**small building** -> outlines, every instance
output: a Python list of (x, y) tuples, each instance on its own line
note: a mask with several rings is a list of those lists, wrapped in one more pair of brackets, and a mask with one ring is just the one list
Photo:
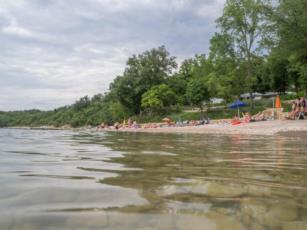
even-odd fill
[(263, 94), (262, 97), (265, 98), (274, 98), (278, 95), (280, 94), (276, 92), (267, 92)]
[(225, 100), (222, 98), (211, 98), (210, 101), (211, 103), (216, 104), (220, 104), (224, 102)]
[[(255, 100), (260, 100), (262, 98), (263, 94), (257, 92), (253, 92), (252, 94), (252, 98)], [(241, 94), (240, 97), (242, 99), (250, 99), (250, 93), (244, 93), (246, 94)]]

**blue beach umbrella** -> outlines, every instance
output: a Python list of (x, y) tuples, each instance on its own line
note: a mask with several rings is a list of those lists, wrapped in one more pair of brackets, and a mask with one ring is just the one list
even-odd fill
[(239, 100), (236, 100), (235, 102), (229, 105), (229, 108), (233, 109), (237, 109), (238, 111), (238, 117), (240, 117), (240, 109), (238, 108), (247, 106), (247, 104)]

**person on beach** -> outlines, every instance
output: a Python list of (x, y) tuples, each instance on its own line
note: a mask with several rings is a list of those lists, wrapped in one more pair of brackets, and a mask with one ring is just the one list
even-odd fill
[(243, 117), (243, 123), (249, 123), (251, 121), (251, 117), (249, 113), (247, 111), (246, 113), (242, 113)]
[(303, 97), (301, 97), (300, 101), (300, 105), (301, 109), (300, 107), (301, 112), (304, 112), (305, 113), (307, 106), (307, 102), (305, 98)]
[(295, 115), (297, 110), (297, 106), (298, 106), (296, 102), (297, 101), (292, 101), (292, 109), (289, 117), (293, 119), (295, 119)]
[(119, 130), (120, 126), (120, 125), (117, 121), (114, 125), (115, 130)]
[(130, 128), (131, 128), (133, 124), (133, 122), (131, 118), (128, 118), (127, 124), (129, 129)]
[(297, 98), (295, 101), (296, 105), (295, 112), (298, 113), (299, 113), (301, 104), (300, 102), (300, 98)]
[(303, 120), (305, 115), (306, 105), (306, 101), (302, 96), (299, 101), (298, 117), (299, 120)]
[(263, 112), (258, 112), (258, 113), (252, 116), (250, 120), (252, 122), (261, 121), (265, 121), (265, 118)]
[(104, 130), (106, 126), (104, 122), (102, 123), (101, 124), (97, 126), (96, 130), (99, 131)]
[(136, 121), (133, 121), (132, 128), (136, 128), (134, 129), (139, 128), (139, 126)]
[(298, 104), (296, 100), (294, 101), (292, 101), (291, 112), (289, 112), (287, 116), (285, 118), (289, 120), (295, 120), (297, 116), (298, 111), (297, 106), (298, 108)]
[(294, 120), (298, 117), (300, 110), (300, 100), (299, 98), (293, 101), (292, 102), (291, 112), (290, 112), (286, 118), (287, 119)]
[(201, 125), (209, 124), (210, 122), (210, 120), (208, 116), (204, 116), (206, 117), (203, 117), (201, 121)]

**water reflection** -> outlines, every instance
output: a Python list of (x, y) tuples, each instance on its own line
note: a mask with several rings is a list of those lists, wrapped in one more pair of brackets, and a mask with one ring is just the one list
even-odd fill
[(235, 135), (231, 136), (205, 135), (194, 135), (103, 133), (85, 133), (46, 131), (0, 130), (0, 215), (1, 229), (170, 229), (307, 229), (307, 174), (306, 133), (268, 137)]
[[(217, 224), (230, 221), (240, 227), (248, 229), (259, 229), (292, 228), (307, 225), (304, 218), (306, 213), (307, 183), (306, 176), (307, 172), (306, 145), (302, 139), (294, 138), (287, 136), (281, 136), (268, 138), (256, 137), (228, 136), (215, 136), (139, 135), (118, 134), (110, 137), (124, 140), (120, 145), (115, 140), (108, 145), (113, 149), (128, 153), (123, 157), (113, 158), (109, 161), (122, 164), (127, 167), (143, 169), (138, 171), (120, 172), (115, 170), (117, 177), (105, 178), (100, 183), (112, 185), (118, 185), (129, 188), (137, 188), (141, 196), (150, 202), (145, 206), (128, 207), (120, 208), (119, 211), (138, 212), (171, 212), (194, 215), (202, 215), (212, 220)], [(146, 154), (149, 150), (151, 154)]]

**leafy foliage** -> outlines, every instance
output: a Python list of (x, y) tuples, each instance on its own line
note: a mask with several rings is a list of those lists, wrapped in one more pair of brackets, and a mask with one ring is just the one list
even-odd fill
[(209, 91), (205, 83), (204, 79), (194, 79), (190, 81), (187, 87), (187, 90), (186, 95), (191, 104), (197, 106), (202, 110), (203, 110), (203, 102), (205, 101), (209, 101), (210, 97)]
[(155, 112), (157, 113), (162, 112), (174, 105), (176, 104), (177, 100), (176, 95), (170, 87), (165, 84), (161, 84), (161, 85), (154, 86), (148, 91), (142, 95), (142, 107), (153, 113)]
[(126, 68), (123, 75), (116, 78), (110, 89), (115, 91), (115, 94), (121, 104), (132, 112), (138, 114), (141, 110), (141, 100), (143, 94), (154, 86), (160, 84), (165, 83), (170, 76), (173, 70), (177, 67), (177, 63), (175, 62), (175, 58), (170, 56), (167, 50), (163, 46), (143, 53), (137, 56), (135, 55), (128, 59)]

